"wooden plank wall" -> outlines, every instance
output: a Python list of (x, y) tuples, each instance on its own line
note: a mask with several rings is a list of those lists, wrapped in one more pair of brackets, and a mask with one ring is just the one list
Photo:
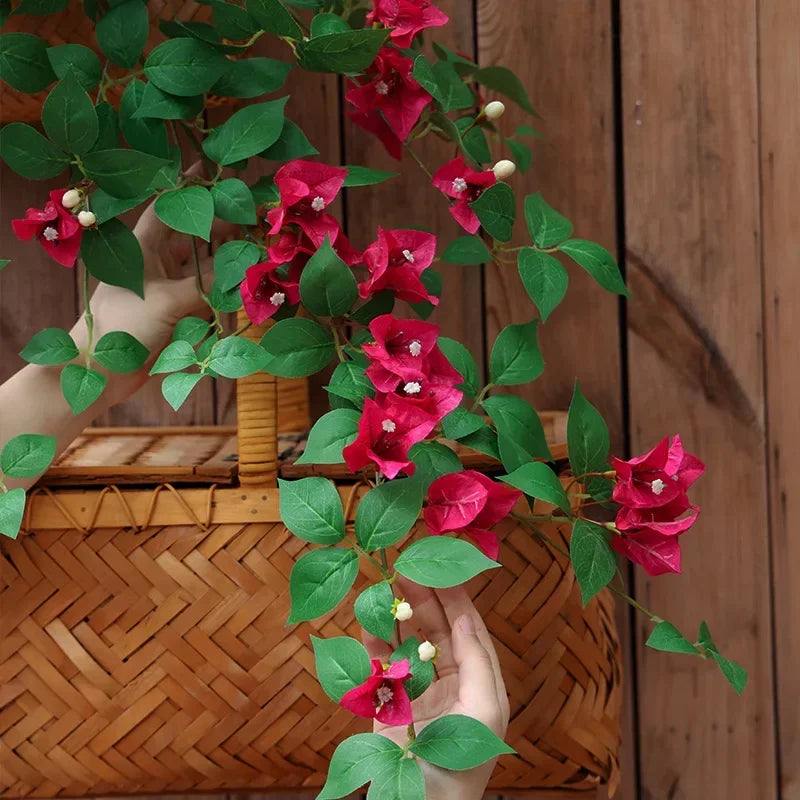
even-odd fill
[[(709, 463), (697, 494), (704, 516), (685, 543), (684, 576), (648, 580), (636, 572), (636, 597), (692, 635), (702, 613), (722, 649), (750, 669), (751, 682), (743, 699), (736, 698), (710, 664), (646, 650), (647, 624), (621, 610), (620, 621), (628, 658), (623, 800), (800, 800), (800, 590), (794, 576), (800, 561), (800, 479), (794, 464), (800, 444), (794, 315), (800, 308), (800, 213), (796, 199), (800, 168), (796, 154), (800, 121), (800, 0), (675, 0), (669, 3), (633, 0), (440, 0), (453, 20), (445, 42), (485, 64), (503, 63), (514, 68), (531, 91), (543, 134), (531, 173), (514, 181), (519, 191), (538, 191), (574, 221), (577, 235), (621, 250), (633, 297), (624, 309), (570, 267), (570, 295), (541, 332), (548, 371), (527, 394), (541, 407), (566, 407), (575, 375), (609, 421), (616, 452), (646, 450), (664, 433), (682, 432), (689, 447)], [(10, 236), (8, 221), (42, 196), (44, 186), (15, 178), (2, 168), (1, 256), (16, 259), (0, 280), (0, 381), (21, 364), (15, 355), (44, 321), (20, 310), (46, 307), (48, 324), (68, 326), (78, 306), (74, 275)], [(505, 324), (532, 316), (515, 274), (490, 267), (447, 267), (447, 301), (436, 317), (447, 334), (465, 340), (483, 365), (486, 345)], [(392, 167), (381, 147), (341, 119), (342, 91), (338, 79), (296, 74), (292, 79), (291, 113), (328, 161)], [(346, 224), (355, 243), (363, 246), (377, 225), (423, 225), (441, 232), (445, 240), (456, 233), (443, 204), (411, 164), (404, 181), (354, 192), (346, 204)], [(176, 422), (153, 387), (105, 419), (120, 425)], [(228, 388), (199, 396), (182, 414), (181, 422), (232, 422), (232, 396)], [(431, 141), (419, 153), (431, 167), (448, 157), (448, 148)], [(511, 106), (502, 128), (511, 131), (524, 117)]]

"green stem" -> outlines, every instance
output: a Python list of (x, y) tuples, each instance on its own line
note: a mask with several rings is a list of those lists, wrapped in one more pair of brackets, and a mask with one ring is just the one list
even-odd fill
[(608, 588), (618, 596), (626, 601), (630, 605), (638, 611), (646, 616), (653, 622), (656, 624), (662, 623), (663, 619), (659, 617), (641, 604), (625, 592), (609, 584)]
[(337, 327), (331, 323), (330, 328), (334, 341), (336, 352), (340, 362), (344, 362), (347, 360), (346, 358)]
[(512, 516), (528, 528), (534, 535), (551, 548), (569, 559), (571, 558), (569, 553), (545, 534), (536, 526), (532, 522), (527, 515), (520, 514), (516, 512), (512, 512)]
[(94, 328), (94, 317), (91, 310), (89, 290), (89, 271), (84, 264), (82, 290), (85, 310), (84, 314), (86, 322), (88, 335), (88, 342), (86, 352), (86, 366), (88, 369), (91, 365), (91, 357), (93, 350)]
[(487, 395), (494, 387), (494, 383), (488, 382), (482, 389), (475, 399), (472, 406), (470, 410), (471, 413), (475, 413)]
[(9, 491), (6, 486), (2, 478), (6, 476), (2, 473), (0, 473), (0, 489), (3, 493), (7, 493)]
[(365, 558), (374, 566), (378, 569), (384, 579), (389, 580), (391, 577), (391, 572), (386, 568), (376, 559), (360, 546), (360, 545), (357, 541), (353, 540), (352, 545), (353, 548), (358, 555)]
[(420, 167), (430, 179), (434, 178), (432, 174), (424, 163), (414, 150), (406, 142), (405, 148), (414, 159)]
[(213, 172), (218, 167), (205, 153), (199, 140), (195, 134), (191, 125), (184, 120), (180, 120), (179, 123), (189, 139), (199, 156), (207, 166), (209, 172)]

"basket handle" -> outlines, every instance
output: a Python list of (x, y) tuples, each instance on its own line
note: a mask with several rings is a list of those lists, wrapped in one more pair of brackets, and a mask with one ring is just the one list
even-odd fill
[[(238, 431), (239, 481), (241, 485), (255, 487), (273, 487), (277, 485), (278, 469), (278, 433), (299, 432), (308, 428), (310, 421), (308, 383), (305, 378), (277, 378), (262, 371), (253, 375), (237, 380), (237, 425)], [(262, 326), (251, 326), (242, 333), (246, 338), (258, 342), (272, 323), (268, 322)], [(238, 312), (238, 323), (241, 327), (249, 321), (243, 311)]]

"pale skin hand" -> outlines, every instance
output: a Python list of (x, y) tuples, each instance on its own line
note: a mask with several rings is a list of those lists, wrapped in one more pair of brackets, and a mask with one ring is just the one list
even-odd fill
[[(130, 375), (117, 375), (106, 372), (95, 363), (91, 367), (106, 375), (108, 382), (104, 393), (96, 403), (80, 415), (74, 415), (64, 399), (60, 387), (60, 367), (27, 365), (0, 386), (0, 447), (13, 437), (22, 433), (35, 433), (56, 436), (57, 452), (61, 452), (91, 422), (111, 406), (127, 398), (144, 384), (150, 366), (169, 340), (176, 321), (187, 315), (205, 316), (208, 309), (197, 291), (194, 262), (189, 237), (169, 229), (158, 220), (151, 204), (142, 214), (134, 229), (144, 255), (145, 278), (144, 285), (145, 301), (129, 290), (103, 284), (98, 286), (91, 298), (90, 304), (94, 318), (94, 342), (109, 331), (125, 331), (133, 335), (150, 350), (150, 357), (142, 369)], [(85, 317), (81, 316), (70, 332), (79, 348), (85, 348), (89, 342)], [(211, 285), (211, 257), (201, 255), (200, 263), (206, 290)], [(7, 488), (29, 488), (36, 478), (21, 480), (7, 479)], [(85, 364), (82, 356), (75, 363)]]
[[(421, 642), (427, 639), (441, 649), (436, 662), (436, 677), (430, 688), (412, 704), (416, 733), (439, 717), (451, 714), (470, 716), (482, 722), (501, 738), (505, 736), (509, 721), (509, 703), (496, 652), (486, 627), (463, 587), (436, 591), (402, 581), (398, 590), (413, 607), (414, 615), (411, 621), (401, 624), (403, 638), (418, 633)], [(420, 760), (425, 778), (427, 800), (478, 800), (482, 798), (495, 764), (494, 760), (468, 771), (458, 772), (444, 770)], [(392, 649), (384, 642), (365, 633), (364, 640), (371, 657), (388, 662)], [(373, 729), (404, 747), (408, 739), (407, 727), (390, 727), (376, 722)]]

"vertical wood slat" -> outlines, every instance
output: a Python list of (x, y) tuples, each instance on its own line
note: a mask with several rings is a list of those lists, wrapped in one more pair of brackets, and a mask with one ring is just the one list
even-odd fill
[(706, 618), (721, 650), (750, 670), (750, 682), (743, 697), (738, 699), (711, 662), (654, 652), (642, 645), (651, 625), (642, 621), (638, 632), (642, 789), (644, 797), (774, 798), (777, 792), (774, 777), (774, 723), (770, 653), (770, 600), (765, 475), (757, 153), (756, 6), (755, 0), (734, 0), (723, 7), (708, 0), (679, 0), (668, 4), (637, 0), (621, 0), (628, 265), (631, 292), (629, 361), (632, 449), (643, 452), (665, 433), (681, 432), (688, 450), (702, 455), (710, 471), (692, 494), (704, 511), (698, 524), (683, 540), (684, 577), (640, 578), (637, 597), (694, 639), (700, 619)]
[(800, 589), (794, 570), (800, 562), (800, 474), (795, 465), (800, 446), (800, 413), (798, 409), (798, 376), (791, 354), (797, 353), (796, 312), (800, 305), (800, 272), (797, 268), (798, 227), (800, 223), (797, 200), (800, 171), (796, 155), (800, 115), (797, 99), (800, 95), (800, 54), (797, 35), (800, 30), (800, 0), (786, 0), (759, 4), (760, 105), (762, 221), (767, 427), (767, 457), (771, 506), (772, 590), (773, 594), (777, 724), (779, 733), (778, 761), (781, 771), (777, 779), (783, 800), (800, 799), (800, 669), (800, 636), (797, 632)]

